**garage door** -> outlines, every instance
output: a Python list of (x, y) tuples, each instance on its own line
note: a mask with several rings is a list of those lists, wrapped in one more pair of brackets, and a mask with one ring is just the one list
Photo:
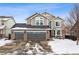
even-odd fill
[(15, 37), (17, 40), (24, 39), (24, 33), (22, 32), (15, 32)]
[(38, 32), (35, 31), (33, 32), (27, 32), (27, 40), (46, 40), (46, 32), (40, 32), (36, 31)]

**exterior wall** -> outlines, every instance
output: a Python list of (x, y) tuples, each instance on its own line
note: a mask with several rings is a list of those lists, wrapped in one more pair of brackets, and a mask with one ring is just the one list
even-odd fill
[(0, 19), (0, 25), (2, 25), (1, 18)]
[(9, 33), (10, 35), (11, 33), (11, 28), (15, 23), (14, 19), (12, 19), (10, 18), (9, 20), (5, 22), (6, 28), (6, 32), (5, 30), (6, 34), (5, 32), (7, 38)]
[[(63, 38), (64, 38), (65, 34), (65, 28), (64, 21), (62, 19), (56, 18), (54, 21), (53, 29), (55, 30), (55, 37), (59, 36), (57, 34), (57, 30), (60, 30), (60, 37)], [(56, 26), (56, 22), (59, 22), (60, 24), (60, 26)]]
[(5, 37), (5, 33), (4, 30), (6, 29), (1, 29), (0, 32), (0, 38), (4, 38)]
[(42, 15), (49, 19), (49, 22), (51, 22), (51, 29), (53, 29), (54, 25), (55, 22), (53, 21), (57, 18), (56, 17), (48, 13), (43, 13)]
[(11, 39), (14, 40), (15, 40), (15, 32), (12, 31), (11, 35)]
[[(61, 24), (62, 30), (62, 37), (65, 38), (66, 32), (67, 34), (65, 23), (64, 25), (64, 21), (63, 20)], [(68, 32), (70, 31), (69, 29)]]

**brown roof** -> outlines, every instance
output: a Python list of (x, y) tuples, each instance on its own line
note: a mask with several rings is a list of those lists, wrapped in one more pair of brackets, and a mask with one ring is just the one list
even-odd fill
[(36, 15), (37, 14), (39, 13), (36, 13), (34, 14), (27, 18), (27, 19), (31, 18), (31, 17)]
[(41, 14), (48, 14), (52, 16), (52, 17), (56, 17), (55, 16), (47, 12), (45, 12)]
[[(35, 17), (39, 15), (45, 18), (48, 19), (47, 17), (43, 16), (42, 14), (37, 13), (33, 14), (33, 15), (27, 18), (27, 20), (30, 19), (32, 16), (35, 16)], [(34, 17), (33, 18), (34, 18)]]

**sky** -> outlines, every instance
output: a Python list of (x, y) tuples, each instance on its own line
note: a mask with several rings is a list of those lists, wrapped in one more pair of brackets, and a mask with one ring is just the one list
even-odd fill
[(72, 8), (73, 8), (74, 4), (70, 4), (66, 3), (68, 4), (64, 3), (0, 3), (0, 16), (13, 16), (16, 22), (19, 23), (24, 22), (26, 21), (24, 20), (35, 13), (40, 13), (47, 12), (57, 17), (59, 16), (60, 17), (64, 19), (67, 17)]

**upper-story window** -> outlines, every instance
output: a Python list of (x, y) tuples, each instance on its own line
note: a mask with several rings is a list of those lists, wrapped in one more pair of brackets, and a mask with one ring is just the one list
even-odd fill
[(39, 25), (39, 20), (36, 20), (36, 25)]
[(50, 20), (49, 25), (51, 28), (51, 22)]
[(40, 20), (40, 25), (43, 25), (43, 20)]
[(36, 17), (35, 23), (37, 24), (35, 25), (43, 25), (44, 24), (43, 19), (42, 17)]
[(60, 26), (60, 22), (56, 22), (56, 26)]

